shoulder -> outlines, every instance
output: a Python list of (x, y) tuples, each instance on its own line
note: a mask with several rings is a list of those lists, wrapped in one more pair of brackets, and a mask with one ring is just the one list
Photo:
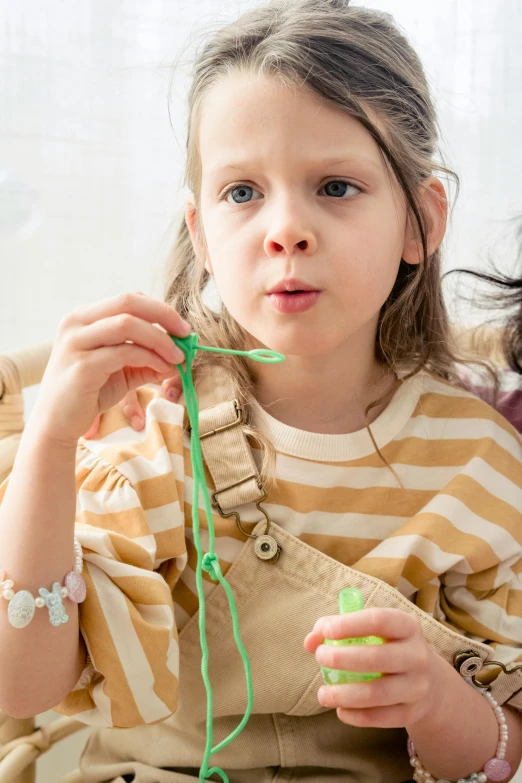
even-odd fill
[(458, 386), (425, 372), (420, 375), (417, 382), (419, 386), (418, 400), (411, 421), (420, 430), (423, 426), (435, 438), (451, 439), (469, 443), (472, 449), (485, 446), (493, 441), (512, 453), (522, 460), (522, 441), (519, 433), (502, 414), (474, 392)]

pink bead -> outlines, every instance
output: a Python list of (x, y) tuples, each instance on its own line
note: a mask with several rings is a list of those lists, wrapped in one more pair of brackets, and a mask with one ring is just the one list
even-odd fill
[(414, 745), (410, 737), (408, 737), (407, 744), (407, 748), (409, 756), (411, 757), (415, 755), (415, 750)]
[(86, 585), (82, 576), (74, 570), (67, 573), (65, 580), (65, 586), (68, 590), (68, 596), (74, 603), (80, 603), (84, 601), (86, 596)]
[(506, 761), (495, 757), (489, 760), (484, 767), (484, 772), (491, 781), (505, 781), (511, 774), (511, 769), (510, 764)]

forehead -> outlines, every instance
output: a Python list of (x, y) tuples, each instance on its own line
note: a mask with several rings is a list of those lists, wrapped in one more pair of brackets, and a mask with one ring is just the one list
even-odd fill
[(223, 77), (205, 95), (201, 108), (199, 127), (199, 146), (203, 173), (215, 174), (232, 163), (255, 161), (275, 165), (294, 161), (299, 162), (356, 157), (362, 158), (382, 169), (383, 163), (379, 147), (369, 132), (354, 118), (324, 100), (308, 89), (286, 85), (276, 78), (237, 72)]

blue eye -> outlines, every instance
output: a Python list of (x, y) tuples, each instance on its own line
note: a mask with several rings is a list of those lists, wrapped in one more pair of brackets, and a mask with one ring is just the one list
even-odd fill
[[(356, 186), (342, 180), (334, 180), (329, 182), (324, 186), (325, 192), (327, 188), (331, 188), (331, 192), (327, 192), (328, 197), (329, 196), (341, 198), (346, 195), (348, 190), (352, 189), (355, 193), (360, 192), (360, 189)], [(354, 193), (350, 194), (354, 196)]]
[(253, 192), (253, 188), (247, 185), (239, 185), (230, 190), (227, 195), (237, 194), (239, 200), (234, 199), (234, 203), (245, 203), (249, 201), (252, 196)]

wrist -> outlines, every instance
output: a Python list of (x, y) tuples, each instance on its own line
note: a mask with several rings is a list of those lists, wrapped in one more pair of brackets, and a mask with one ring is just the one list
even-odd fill
[(77, 441), (69, 440), (64, 440), (57, 438), (46, 420), (45, 416), (39, 416), (38, 412), (34, 409), (24, 429), (21, 440), (20, 446), (20, 450), (27, 449), (41, 451), (46, 454), (47, 458), (62, 458), (68, 460), (76, 457)]
[[(413, 722), (405, 726), (409, 735), (429, 734), (437, 731), (448, 722), (448, 715), (452, 705), (448, 703), (449, 697), (460, 692), (461, 688), (470, 689), (467, 684), (453, 667), (434, 651), (430, 650), (432, 658), (430, 668), (432, 674), (430, 691), (423, 702), (423, 710), (421, 716)], [(463, 695), (468, 694), (466, 689)]]

